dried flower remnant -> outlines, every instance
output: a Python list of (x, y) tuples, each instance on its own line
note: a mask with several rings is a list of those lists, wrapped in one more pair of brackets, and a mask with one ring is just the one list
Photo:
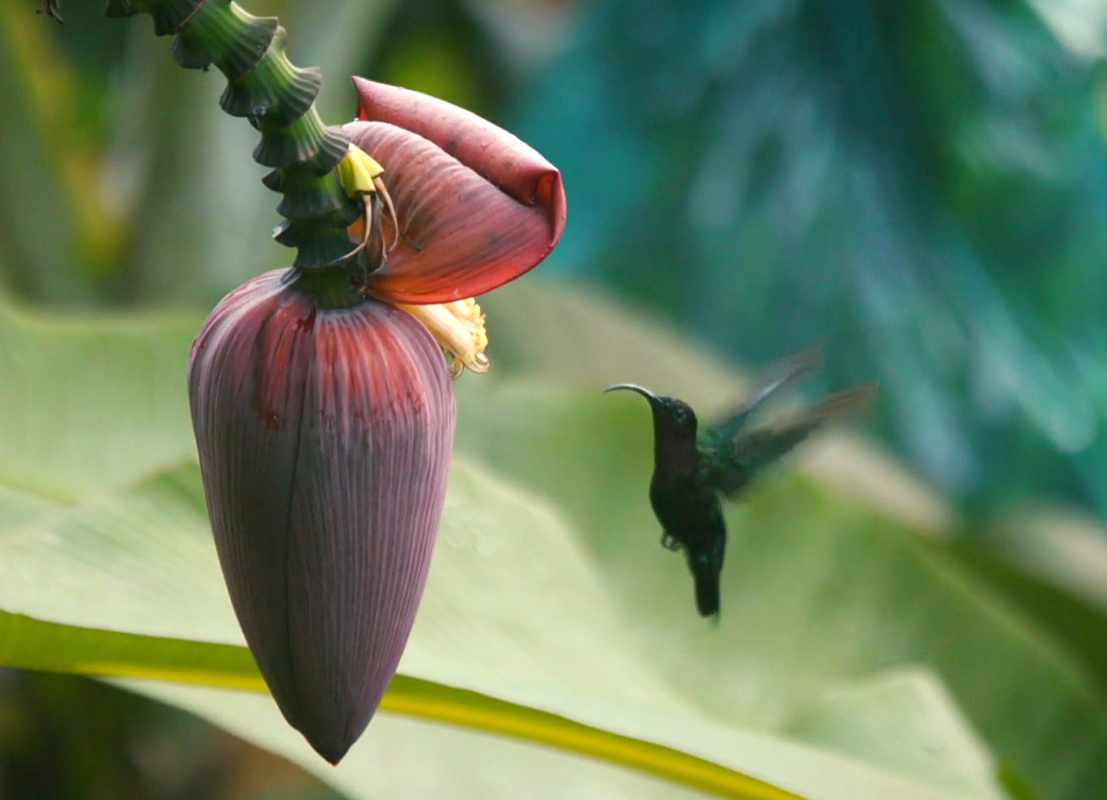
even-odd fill
[(43, 15), (53, 18), (60, 24), (64, 23), (64, 19), (61, 14), (61, 5), (60, 0), (44, 0), (42, 6), (36, 10), (36, 14)]

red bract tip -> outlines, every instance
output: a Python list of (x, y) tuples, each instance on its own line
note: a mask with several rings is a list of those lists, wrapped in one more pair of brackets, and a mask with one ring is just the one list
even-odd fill
[(336, 764), (366, 727), (392, 678), (410, 632), (425, 583), (443, 505), (455, 423), (453, 391), (441, 350), (427, 330), (405, 311), (369, 299), (350, 308), (320, 308), (314, 296), (290, 285), (288, 272), (274, 271), (252, 280), (227, 296), (212, 313), (194, 343), (189, 366), (190, 400), (209, 512), (222, 569), (245, 637), (283, 714), (324, 758)]
[(443, 303), (480, 295), (522, 275), (545, 259), (560, 240), (566, 220), (566, 204), (560, 173), (538, 153), (512, 135), (476, 115), (441, 100), (406, 89), (354, 78), (359, 98), (359, 121), (344, 126), (350, 140), (381, 164), (400, 227), (399, 244), (367, 284), (366, 292), (382, 300), (418, 304)]

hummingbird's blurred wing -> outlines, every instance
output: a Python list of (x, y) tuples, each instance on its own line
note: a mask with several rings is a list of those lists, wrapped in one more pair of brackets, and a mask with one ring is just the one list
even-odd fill
[(703, 460), (706, 481), (733, 499), (745, 489), (759, 471), (783, 456), (829, 419), (859, 408), (868, 403), (876, 393), (877, 383), (869, 383), (828, 395), (814, 407), (777, 426), (736, 433), (729, 441), (717, 439), (711, 447), (704, 449)]
[(753, 414), (760, 410), (777, 392), (801, 379), (810, 375), (818, 369), (822, 361), (821, 347), (816, 345), (770, 367), (761, 377), (758, 388), (750, 399), (724, 415), (717, 423), (710, 426), (705, 433), (702, 445), (711, 446), (733, 440), (744, 428)]

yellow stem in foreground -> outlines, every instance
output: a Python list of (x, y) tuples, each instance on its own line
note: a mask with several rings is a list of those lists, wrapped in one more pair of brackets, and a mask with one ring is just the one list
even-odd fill
[[(490, 697), (473, 691), (454, 688), (412, 677), (397, 675), (383, 701), (381, 710), (428, 719), (533, 742), (610, 762), (722, 797), (746, 800), (803, 800), (797, 796), (759, 780), (714, 763), (671, 748), (596, 728), (558, 715)], [(446, 696), (435, 697), (438, 692)]]
[[(803, 800), (797, 796), (760, 780), (678, 750), (597, 728), (551, 713), (469, 690), (397, 674), (381, 705), (384, 712), (431, 720), (544, 745), (613, 763), (722, 797), (738, 800)], [(157, 680), (213, 688), (268, 692), (249, 651), (245, 647), (125, 633), (60, 624), (0, 611), (0, 666), (108, 678)]]

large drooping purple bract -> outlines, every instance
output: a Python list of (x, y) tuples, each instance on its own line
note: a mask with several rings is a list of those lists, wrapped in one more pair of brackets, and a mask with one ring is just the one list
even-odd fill
[(261, 671), (285, 717), (323, 757), (336, 764), (368, 724), (392, 678), (410, 632), (425, 583), (443, 505), (455, 423), (455, 406), (448, 370), (440, 348), (426, 328), (403, 310), (369, 298), (345, 308), (322, 308), (316, 296), (295, 286), (293, 271), (274, 271), (253, 279), (228, 295), (210, 316), (194, 343), (189, 365), (190, 398), (209, 513), (220, 560), (236, 614)]
[(217, 306), (194, 343), (189, 369), (190, 399), (208, 507), (223, 572), (245, 637), (283, 714), (326, 759), (337, 763), (365, 728), (396, 670), (423, 591), (443, 503), (456, 418), (445, 349), (454, 368), (487, 369), (485, 320), (474, 298), (526, 273), (549, 255), (565, 230), (566, 206), (561, 175), (544, 157), (505, 131), (458, 107), (409, 90), (355, 78), (361, 119), (343, 128), (353, 144), (345, 159), (376, 166), (371, 189), (355, 180), (344, 188), (365, 210), (347, 229), (351, 250), (331, 270), (269, 272), (234, 291)]

